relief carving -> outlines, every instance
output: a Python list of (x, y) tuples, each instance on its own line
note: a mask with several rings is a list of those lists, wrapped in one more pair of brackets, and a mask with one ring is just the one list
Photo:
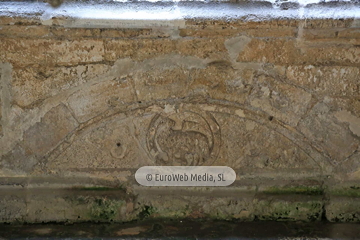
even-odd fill
[(207, 112), (197, 113), (190, 111), (183, 111), (183, 112), (168, 114), (157, 114), (152, 120), (149, 127), (147, 135), (147, 147), (154, 160), (157, 165), (183, 166), (211, 165), (215, 160), (218, 154), (220, 145), (220, 128), (213, 117)]

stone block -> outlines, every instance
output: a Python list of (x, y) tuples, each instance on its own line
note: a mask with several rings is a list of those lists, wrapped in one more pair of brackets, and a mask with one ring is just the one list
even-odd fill
[(340, 66), (320, 66), (306, 65), (304, 66), (291, 66), (287, 67), (286, 71), (286, 75), (289, 82), (295, 85), (305, 89), (310, 92), (319, 96), (349, 97), (359, 96), (360, 82), (360, 68), (356, 67)]
[(225, 39), (221, 35), (218, 38), (212, 39), (201, 38), (189, 39), (184, 38), (179, 40), (175, 43), (176, 45), (176, 51), (180, 54), (186, 56), (194, 56), (200, 58), (205, 58), (217, 60), (226, 59), (227, 55), (227, 50), (224, 44)]
[(23, 222), (26, 217), (26, 204), (25, 195), (19, 195), (14, 193), (14, 191), (8, 191), (4, 189), (2, 189), (0, 195), (0, 203), (2, 207), (1, 206), (0, 213), (0, 222), (5, 223), (19, 222)]
[(253, 38), (245, 47), (242, 52), (238, 55), (237, 60), (239, 62), (258, 62), (278, 64), (283, 64), (287, 65), (291, 63), (297, 63), (301, 54), (300, 49), (296, 47), (296, 43), (294, 40), (286, 39), (259, 39)]
[(273, 28), (257, 29), (239, 29), (242, 33), (243, 34), (247, 35), (247, 36), (256, 38), (258, 37), (277, 38), (282, 38), (286, 37), (288, 38), (292, 38), (296, 37), (297, 33), (298, 30), (296, 28), (288, 27), (281, 27), (277, 28)]
[(326, 215), (327, 220), (331, 222), (360, 222), (360, 200), (359, 196), (355, 198), (341, 197), (331, 197), (328, 203), (325, 205)]
[(331, 38), (336, 38), (338, 30), (336, 29), (304, 29), (301, 37), (305, 39), (304, 40), (322, 39)]
[(174, 40), (166, 39), (120, 39), (116, 40), (104, 40), (105, 48), (105, 60), (110, 61), (115, 61), (120, 58), (131, 58), (136, 61), (148, 59), (167, 54), (174, 53), (174, 49), (176, 48)]
[(42, 156), (54, 148), (58, 144), (72, 131), (79, 125), (68, 109), (62, 104), (52, 108), (52, 109), (44, 115), (40, 122), (37, 123), (28, 129), (24, 134), (23, 140), (24, 146), (28, 149), (34, 154), (38, 156)]
[(58, 65), (63, 65), (70, 66), (87, 63), (99, 62), (103, 61), (104, 50), (103, 41), (94, 39), (80, 41), (76, 40), (72, 41), (66, 40), (33, 39), (15, 39), (3, 38), (0, 47), (1, 51), (6, 57), (6, 62), (10, 62), (15, 67), (23, 67), (31, 65), (47, 65), (51, 66)]
[(20, 174), (18, 175), (31, 173), (34, 168), (34, 166), (38, 163), (38, 159), (32, 154), (32, 152), (26, 149), (22, 146), (20, 145), (15, 146), (10, 152), (3, 156), (1, 160), (1, 164), (4, 169), (11, 170), (13, 174)]
[(315, 105), (307, 115), (299, 123), (298, 129), (309, 139), (311, 139), (312, 145), (319, 149), (323, 154), (328, 156), (329, 161), (330, 161), (334, 164), (340, 164), (344, 161), (350, 156), (358, 149), (360, 143), (358, 139), (349, 131), (346, 128), (343, 124), (339, 124), (335, 117), (332, 115), (334, 114), (331, 109), (326, 103), (320, 102)]
[(323, 203), (321, 197), (316, 197), (304, 196), (302, 197), (294, 195), (290, 195), (288, 196), (273, 196), (259, 197), (254, 200), (254, 211), (255, 219), (261, 220), (274, 221), (320, 221), (322, 217), (323, 213)]
[(72, 28), (58, 27), (54, 27), (49, 31), (56, 37), (64, 38), (68, 39), (91, 38), (110, 38), (114, 39), (121, 38), (141, 38), (150, 37), (153, 31), (152, 29), (106, 29), (90, 28), (92, 29), (84, 28)]
[(163, 99), (180, 98), (188, 96), (188, 85), (190, 81), (189, 78), (190, 70), (182, 68), (166, 69), (156, 69), (156, 68), (149, 71), (137, 72), (133, 74), (133, 80), (135, 85), (136, 93), (138, 101), (151, 101), (159, 99)]
[(351, 26), (355, 20), (351, 18), (346, 18), (348, 19), (328, 19), (325, 21), (322, 19), (306, 19), (306, 21), (304, 23), (304, 28), (312, 29), (321, 28), (327, 29), (336, 28), (346, 28), (351, 27)]
[(34, 39), (39, 38), (50, 38), (54, 36), (51, 32), (49, 27), (45, 26), (32, 25), (28, 26), (19, 25), (15, 25), (7, 26), (9, 25), (5, 26), (0, 27), (0, 35), (1, 37), (10, 38), (10, 37), (15, 38), (30, 38)]
[(301, 118), (306, 112), (312, 98), (311, 94), (307, 92), (300, 88), (291, 85), (285, 84), (275, 79), (278, 77), (274, 77), (266, 75), (260, 75), (254, 79), (255, 84), (252, 89), (251, 93), (249, 97), (249, 104), (254, 107), (262, 110), (279, 120), (288, 124), (292, 126), (296, 126), (298, 122)]
[(360, 60), (359, 56), (360, 52), (359, 48), (352, 46), (336, 46), (336, 44), (328, 46), (319, 46), (307, 47), (299, 45), (295, 40), (285, 39), (257, 39), (253, 38), (239, 55), (236, 61), (243, 62), (257, 62), (279, 64), (287, 65), (294, 64), (294, 65), (301, 64), (326, 65), (327, 64), (336, 65), (336, 64), (348, 66), (358, 66)]
[(338, 33), (338, 37), (341, 38), (355, 38), (359, 39), (360, 37), (360, 29), (356, 28), (350, 28), (348, 29), (344, 29), (339, 31)]
[(67, 102), (71, 110), (73, 111), (75, 116), (78, 121), (83, 122), (87, 121), (92, 118), (102, 113), (111, 108), (113, 104), (112, 102), (117, 102), (123, 104), (129, 103), (135, 101), (135, 90), (133, 89), (132, 82), (131, 78), (121, 78), (121, 79), (114, 77), (114, 79), (109, 80), (105, 80), (98, 82), (93, 83), (93, 84), (83, 88), (68, 97)]
[(40, 66), (14, 69), (12, 73), (12, 94), (14, 102), (21, 107), (35, 107), (33, 105), (40, 103), (46, 99), (59, 95), (69, 90), (82, 86), (86, 83), (106, 73), (110, 67), (103, 64), (88, 64), (86, 65), (80, 65), (72, 67), (60, 67)]

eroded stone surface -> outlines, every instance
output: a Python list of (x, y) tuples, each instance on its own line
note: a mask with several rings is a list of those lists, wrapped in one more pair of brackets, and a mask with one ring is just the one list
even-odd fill
[(23, 142), (27, 149), (31, 152), (37, 155), (41, 156), (45, 154), (53, 148), (62, 140), (72, 131), (79, 125), (68, 109), (62, 104), (61, 104), (51, 110), (42, 118), (41, 122), (37, 123), (32, 127), (25, 132)]
[[(10, 182), (17, 177), (32, 179), (37, 177), (52, 178), (67, 177), (71, 183), (76, 178), (103, 180), (112, 186), (122, 187), (139, 199), (116, 199), (103, 196), (81, 194), (71, 198), (58, 195), (49, 202), (35, 195), (15, 196), (5, 200), (10, 202), (0, 221), (28, 220), (33, 222), (48, 221), (97, 221), (126, 221), (151, 217), (183, 217), (252, 220), (319, 220), (323, 214), (331, 221), (359, 221), (356, 213), (351, 214), (357, 206), (352, 199), (348, 208), (341, 209), (341, 204), (336, 200), (324, 202), (333, 193), (324, 191), (333, 179), (343, 182), (360, 180), (359, 150), (360, 144), (359, 64), (360, 60), (358, 28), (349, 20), (277, 20), (257, 22), (231, 21), (187, 20), (185, 25), (163, 28), (151, 27), (136, 29), (67, 28), (61, 25), (62, 19), (53, 19), (54, 26), (47, 26), (24, 19), (0, 18), (0, 78), (0, 110), (1, 176)], [(147, 165), (230, 166), (237, 172), (237, 180), (228, 192), (212, 195), (202, 190), (179, 198), (169, 195), (157, 198), (152, 191), (138, 191), (133, 175), (137, 168)], [(273, 186), (290, 186), (299, 181), (306, 187), (300, 191), (271, 192), (280, 195), (313, 194), (305, 188), (316, 183), (321, 199), (263, 196), (261, 192)], [(245, 188), (249, 196), (240, 198), (237, 191)], [(61, 190), (70, 183), (56, 185)], [(46, 209), (39, 211), (39, 205), (46, 205)], [(28, 188), (29, 180), (22, 187)]]

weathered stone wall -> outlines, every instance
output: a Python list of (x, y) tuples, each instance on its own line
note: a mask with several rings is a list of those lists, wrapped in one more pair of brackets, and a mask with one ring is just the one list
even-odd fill
[[(52, 19), (52, 25), (45, 25), (35, 19), (1, 17), (0, 22), (0, 111), (1, 201), (0, 222), (23, 221), (35, 222), (60, 221), (126, 221), (151, 217), (236, 219), (245, 220), (301, 220), (360, 221), (360, 215), (360, 52), (360, 32), (358, 20), (351, 19), (295, 20), (270, 20), (261, 22), (208, 20), (187, 20), (182, 27), (110, 29), (88, 28), (67, 28), (61, 25), (61, 19)], [(232, 186), (224, 188), (150, 188), (138, 186), (133, 175), (139, 167), (148, 165), (222, 165), (232, 167), (237, 172), (237, 180)]]

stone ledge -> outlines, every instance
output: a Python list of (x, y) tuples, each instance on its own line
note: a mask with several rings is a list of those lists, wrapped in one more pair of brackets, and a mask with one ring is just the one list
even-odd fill
[(22, 239), (26, 238), (49, 239), (70, 239), (98, 238), (123, 239), (137, 239), (141, 240), (152, 239), (211, 239), (225, 238), (234, 239), (287, 239), (291, 240), (302, 239), (357, 239), (360, 234), (360, 230), (357, 224), (331, 223), (313, 222), (309, 223), (293, 222), (265, 222), (207, 221), (198, 221), (183, 219), (170, 221), (153, 220), (123, 224), (69, 224), (64, 225), (56, 224), (36, 224), (18, 225), (16, 224), (0, 226), (0, 235), (6, 239), (11, 238)]
[[(107, 222), (111, 221), (118, 222), (126, 222), (134, 220), (155, 219), (181, 219), (185, 218), (196, 219), (231, 220), (251, 221), (256, 220), (289, 221), (320, 221), (325, 220), (333, 222), (360, 222), (359, 208), (360, 190), (360, 183), (349, 183), (345, 186), (341, 185), (330, 186), (324, 185), (309, 185), (303, 184), (281, 186), (277, 185), (268, 186), (242, 185), (238, 187), (217, 188), (213, 187), (186, 187), (170, 188), (142, 187), (126, 185), (118, 187), (108, 187), (108, 185), (92, 184), (87, 180), (87, 185), (82, 185), (79, 179), (67, 188), (65, 183), (61, 184), (43, 184), (48, 181), (43, 178), (42, 183), (19, 187), (6, 187), (2, 185), (0, 192), (0, 201), (3, 207), (0, 217), (0, 222), (30, 222), (34, 223), (45, 222)], [(49, 179), (48, 182), (55, 181)]]
[[(58, 8), (52, 8), (48, 4), (41, 2), (6, 2), (5, 0), (0, 8), (0, 16), (5, 17), (27, 17), (33, 19), (32, 21), (38, 24), (54, 26), (63, 26), (69, 28), (142, 28), (166, 27), (170, 28), (179, 27), (184, 27), (187, 21), (193, 19), (209, 19), (218, 20), (225, 19), (230, 20), (241, 19), (241, 21), (263, 21), (275, 19), (360, 19), (360, 4), (357, 2), (341, 2), (335, 5), (330, 2), (326, 4), (320, 3), (316, 4), (300, 5), (296, 7), (278, 7), (270, 2), (258, 1), (241, 1), (234, 3), (224, 1), (219, 4), (218, 2), (199, 2), (195, 1), (189, 2), (184, 1), (178, 2), (165, 1), (163, 2), (117, 2), (88, 4), (83, 2), (67, 2)], [(19, 21), (4, 18), (2, 23), (14, 24)], [(358, 20), (352, 24), (357, 27)], [(79, 9), (84, 9), (84, 11), (79, 11)]]

